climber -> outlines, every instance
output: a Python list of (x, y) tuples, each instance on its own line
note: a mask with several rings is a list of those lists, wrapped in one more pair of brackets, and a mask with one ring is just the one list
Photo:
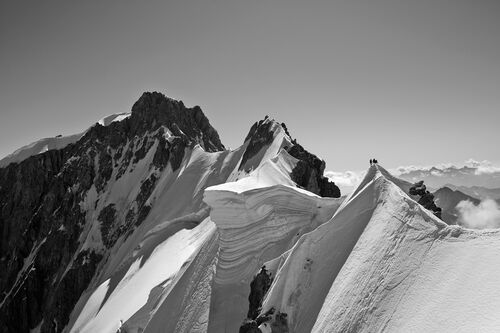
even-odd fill
[(372, 165), (373, 161), (371, 158), (370, 161), (369, 160), (370, 163), (370, 167)]

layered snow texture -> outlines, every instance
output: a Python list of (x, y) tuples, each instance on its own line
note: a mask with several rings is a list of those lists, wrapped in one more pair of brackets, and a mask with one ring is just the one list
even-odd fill
[(208, 188), (205, 192), (205, 200), (211, 207), (211, 218), (216, 224), (219, 234), (219, 253), (215, 277), (213, 282), (212, 301), (208, 331), (213, 332), (236, 332), (248, 310), (248, 296), (250, 292), (250, 284), (255, 274), (265, 261), (278, 256), (292, 247), (299, 237), (327, 221), (340, 205), (342, 199), (322, 198), (293, 186), (281, 170), (290, 170), (291, 156), (284, 150), (277, 157), (265, 162), (247, 178), (234, 182)]

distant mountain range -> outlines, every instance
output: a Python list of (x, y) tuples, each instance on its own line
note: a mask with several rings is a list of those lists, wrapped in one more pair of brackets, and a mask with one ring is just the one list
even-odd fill
[(489, 198), (494, 199), (500, 202), (500, 188), (489, 188), (478, 186), (473, 186), (469, 187), (463, 186), (458, 186), (451, 184), (446, 184), (446, 187), (449, 187), (450, 189), (457, 190), (470, 196), (481, 199)]
[(470, 196), (460, 191), (451, 189), (450, 187), (444, 187), (434, 192), (435, 201), (436, 205), (442, 209), (442, 213), (441, 217), (446, 223), (451, 224), (457, 224), (457, 220), (459, 216), (459, 212), (456, 207), (462, 201), (466, 200), (470, 201), (476, 205), (480, 204), (480, 200), (475, 197)]
[[(439, 167), (408, 169), (401, 172), (398, 177), (411, 182), (416, 182), (422, 180), (424, 180), (428, 187), (436, 189), (452, 184), (458, 187), (481, 187), (489, 189), (500, 188), (500, 171), (496, 168), (486, 168), (480, 165), (472, 165), (470, 166), (457, 167), (453, 166), (440, 168)], [(500, 189), (495, 192), (500, 193)]]

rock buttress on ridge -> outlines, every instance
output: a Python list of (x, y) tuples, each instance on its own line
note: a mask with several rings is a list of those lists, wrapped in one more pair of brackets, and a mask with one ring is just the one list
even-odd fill
[[(293, 157), (299, 160), (292, 172), (291, 177), (294, 182), (301, 187), (320, 196), (339, 198), (341, 194), (339, 187), (324, 176), (325, 162), (306, 150), (294, 139), (292, 139), (286, 125), (282, 122), (278, 127), (276, 122), (270, 120), (266, 118), (255, 123), (250, 130), (245, 140), (248, 143), (240, 165), (240, 171), (244, 168), (247, 161), (256, 155), (266, 146), (270, 145), (276, 137), (278, 131), (284, 131), (284, 133), (289, 139), (291, 144), (282, 147)], [(251, 170), (244, 170), (248, 172)]]
[(297, 184), (314, 193), (324, 197), (330, 197), (339, 198), (341, 194), (339, 187), (333, 182), (323, 175), (325, 167), (325, 162), (317, 157), (316, 155), (310, 153), (299, 144), (296, 143), (287, 150), (290, 155), (298, 159), (299, 161), (296, 166), (292, 171), (291, 177)]

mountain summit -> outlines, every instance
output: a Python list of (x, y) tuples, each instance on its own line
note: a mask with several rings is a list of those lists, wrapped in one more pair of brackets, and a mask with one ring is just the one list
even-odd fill
[[(259, 123), (268, 130), (251, 130), (243, 145), (234, 151), (225, 150), (217, 133), (199, 107), (188, 108), (181, 102), (155, 92), (143, 94), (133, 106), (131, 113), (106, 117), (82, 133), (74, 136), (49, 138), (22, 148), (3, 161), (0, 173), (0, 332), (28, 332), (33, 329), (43, 332), (82, 331), (116, 332), (120, 322), (129, 327), (139, 313), (148, 312), (136, 324), (137, 329), (146, 327), (158, 309), (150, 308), (168, 296), (186, 269), (193, 269), (190, 263), (208, 246), (219, 247), (215, 225), (209, 218), (210, 209), (203, 200), (205, 187), (252, 178), (250, 175), (260, 174), (273, 184), (281, 183), (313, 195), (308, 189), (321, 195), (321, 187), (334, 188), (335, 184), (328, 182), (320, 186), (324, 162), (302, 149), (298, 159), (286, 151), (297, 146), (279, 123), (269, 118)], [(308, 176), (297, 184), (291, 175), (300, 163), (300, 176)], [(282, 178), (275, 178), (262, 169), (272, 168)], [(331, 191), (325, 195), (340, 196), (339, 192)], [(125, 286), (125, 281), (134, 282), (141, 286), (133, 285)], [(217, 256), (213, 253), (207, 260), (216, 260)], [(125, 312), (115, 312), (115, 305)]]
[(500, 305), (499, 264), (500, 230), (473, 230), (441, 222), (434, 198), (421, 182), (415, 184), (395, 177), (378, 165), (371, 166), (356, 190), (345, 199), (335, 185), (322, 176), (326, 163), (294, 141), (285, 125), (267, 117), (253, 125), (240, 148), (226, 151), (217, 133), (199, 107), (190, 108), (159, 93), (145, 93), (134, 105), (130, 114), (107, 116), (66, 145), (40, 152), (26, 149), (0, 171), (0, 332), (100, 332), (104, 333), (209, 332), (273, 333), (290, 332), (424, 332), (495, 331), (500, 325), (497, 309)]

